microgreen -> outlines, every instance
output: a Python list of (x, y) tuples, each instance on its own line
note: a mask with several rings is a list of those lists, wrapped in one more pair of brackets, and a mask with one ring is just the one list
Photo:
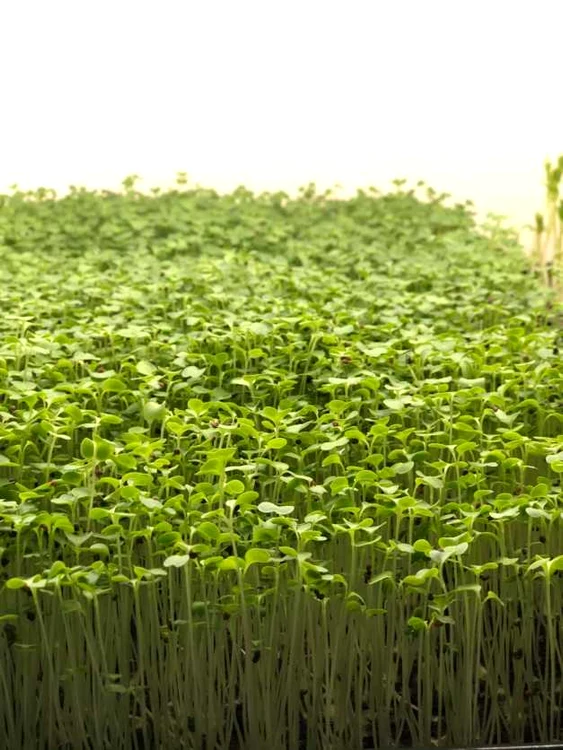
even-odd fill
[[(560, 583), (563, 565), (561, 301), (536, 278), (513, 233), (494, 222), (476, 227), (469, 205), (446, 206), (446, 195), (405, 189), (401, 180), (387, 196), (373, 189), (341, 202), (309, 185), (295, 200), (283, 193), (253, 194), (241, 187), (229, 195), (185, 187), (185, 175), (178, 175), (178, 190), (143, 195), (135, 190), (136, 177), (127, 178), (119, 195), (74, 189), (62, 200), (45, 191), (2, 196), (0, 218), (0, 473), (0, 746), (13, 747), (347, 748), (545, 742), (561, 738), (563, 602)], [(548, 230), (561, 232), (551, 208)], [(553, 201), (557, 168), (548, 173)]]

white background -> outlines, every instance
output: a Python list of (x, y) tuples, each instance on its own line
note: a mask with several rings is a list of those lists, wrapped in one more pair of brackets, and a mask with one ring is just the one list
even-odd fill
[(389, 0), (384, 1), (250, 0), (184, 2), (128, 0), (0, 0), (0, 191), (16, 182), (22, 190), (43, 186), (63, 191), (69, 184), (115, 189), (127, 174), (140, 173), (147, 187), (172, 183), (178, 170), (188, 171), (190, 182), (229, 191), (241, 183), (254, 190), (296, 189), (312, 180), (322, 189), (340, 183), (344, 196), (362, 185), (388, 189), (393, 178), (421, 179), (458, 200), (473, 199), (480, 211), (505, 215), (516, 226), (530, 221), (543, 204), (543, 161), (563, 153), (563, 3), (559, 0)]

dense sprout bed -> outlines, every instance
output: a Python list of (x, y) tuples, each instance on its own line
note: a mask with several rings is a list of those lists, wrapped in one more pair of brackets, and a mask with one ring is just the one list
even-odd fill
[(281, 193), (256, 196), (241, 188), (228, 197), (200, 189), (153, 196), (98, 194), (75, 190), (62, 200), (3, 197), (0, 209), (0, 571), (0, 746), (17, 748), (213, 748), (332, 749), (555, 740), (563, 733), (562, 589), (563, 552), (561, 307), (542, 288), (512, 234), (495, 226), (477, 229), (467, 206), (448, 207), (430, 190), (422, 202), (411, 191), (334, 201), (307, 188), (296, 201)]

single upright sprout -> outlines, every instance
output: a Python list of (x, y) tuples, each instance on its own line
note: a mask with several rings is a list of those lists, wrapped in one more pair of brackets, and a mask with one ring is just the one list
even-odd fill
[(542, 247), (542, 239), (545, 228), (544, 216), (539, 212), (535, 214), (535, 233), (534, 256), (534, 261), (541, 270), (543, 268)]

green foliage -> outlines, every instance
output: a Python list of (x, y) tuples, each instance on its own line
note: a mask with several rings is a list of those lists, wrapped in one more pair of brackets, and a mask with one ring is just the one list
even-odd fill
[(359, 191), (354, 200), (338, 201), (308, 185), (296, 201), (281, 192), (256, 196), (242, 188), (225, 197), (204, 189), (140, 195), (131, 175), (121, 196), (76, 190), (60, 201), (48, 194), (2, 196), (0, 214), (0, 531), (3, 619), (0, 623), (0, 745), (4, 747), (235, 747), (331, 747), (456, 745), (555, 740), (561, 735), (563, 512), (563, 371), (560, 364), (562, 305), (539, 283), (511, 232), (493, 224), (476, 228), (467, 205), (450, 208), (429, 188), (422, 202), (398, 180), (393, 195)]

